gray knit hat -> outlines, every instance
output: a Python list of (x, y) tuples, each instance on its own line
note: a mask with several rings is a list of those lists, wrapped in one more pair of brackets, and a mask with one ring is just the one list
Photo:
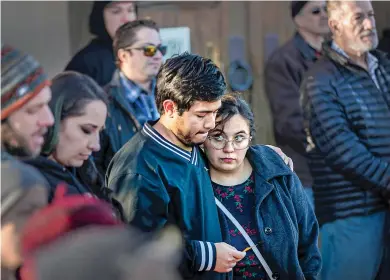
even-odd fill
[(50, 83), (40, 64), (31, 56), (20, 51), (8, 45), (2, 45), (1, 54), (1, 120), (7, 119), (6, 118), (25, 104), (42, 90), (46, 86), (50, 85)]

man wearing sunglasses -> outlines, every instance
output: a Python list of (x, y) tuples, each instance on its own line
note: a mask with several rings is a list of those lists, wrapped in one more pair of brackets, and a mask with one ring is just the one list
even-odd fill
[(117, 69), (113, 76), (112, 80), (106, 89), (111, 100), (109, 106), (109, 111), (105, 129), (101, 135), (101, 150), (95, 156), (96, 164), (102, 175), (104, 175), (111, 159), (116, 152), (148, 121), (152, 121), (159, 118), (159, 114), (155, 102), (154, 92), (155, 84), (155, 78), (162, 63), (162, 59), (166, 52), (166, 46), (162, 45), (158, 27), (155, 22), (148, 20), (136, 20), (122, 25), (117, 31), (114, 38), (113, 45), (116, 61)]
[(329, 28), (327, 22), (327, 16), (325, 10), (325, 1), (291, 1), (291, 14), (297, 30), (293, 38), (273, 53), (267, 63), (265, 73), (266, 77), (265, 82), (267, 95), (269, 100), (273, 118), (275, 140), (278, 146), (288, 155), (292, 158), (295, 166), (294, 170), (301, 180), (311, 202), (313, 203), (312, 180), (305, 153), (304, 143), (305, 137), (303, 126), (303, 118), (299, 101), (299, 90), (303, 75), (314, 62), (318, 59), (324, 37), (329, 33)]

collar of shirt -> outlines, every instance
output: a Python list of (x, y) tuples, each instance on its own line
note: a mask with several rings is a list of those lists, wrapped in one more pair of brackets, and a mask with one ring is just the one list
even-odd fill
[[(367, 55), (367, 61), (368, 69), (370, 73), (374, 73), (377, 68), (378, 68), (379, 64), (378, 65), (378, 60), (375, 56), (368, 52)], [(343, 49), (340, 48), (337, 43), (333, 41), (332, 44), (332, 49), (334, 50), (341, 55), (349, 59), (351, 59), (350, 58)]]
[[(198, 153), (198, 149), (196, 145), (194, 145), (191, 152), (183, 149), (174, 144), (166, 139), (158, 132), (152, 127), (158, 120), (156, 121), (149, 121), (144, 124), (142, 131), (143, 134), (148, 136), (164, 149), (168, 151), (171, 157), (177, 157), (185, 160), (189, 162), (193, 165), (198, 166), (200, 161)], [(205, 169), (207, 172), (206, 168)]]
[(150, 95), (154, 96), (155, 83), (156, 83), (155, 79), (152, 80), (151, 87), (151, 92), (149, 93), (145, 90), (137, 85), (137, 84), (130, 80), (121, 72), (119, 73), (120, 77), (120, 80), (121, 84), (125, 90), (125, 94), (128, 100), (132, 103), (133, 103), (138, 99), (141, 94)]
[(314, 61), (320, 57), (321, 53), (316, 50), (305, 41), (303, 37), (298, 33), (300, 32), (296, 32), (294, 39), (296, 45), (304, 57), (308, 60)]

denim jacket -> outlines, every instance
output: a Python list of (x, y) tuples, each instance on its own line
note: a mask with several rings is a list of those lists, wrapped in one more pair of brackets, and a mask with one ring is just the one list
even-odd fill
[[(263, 256), (277, 279), (284, 279), (289, 280), (304, 279), (309, 280), (318, 279), (322, 263), (318, 245), (319, 227), (313, 210), (308, 201), (300, 181), (297, 176), (272, 149), (261, 145), (257, 145), (249, 148), (247, 156), (254, 170), (255, 176), (255, 190), (256, 202), (255, 209), (257, 225), (260, 240), (262, 241), (258, 247)], [(228, 220), (220, 210), (220, 220), (224, 241), (229, 244), (230, 242), (228, 227)]]

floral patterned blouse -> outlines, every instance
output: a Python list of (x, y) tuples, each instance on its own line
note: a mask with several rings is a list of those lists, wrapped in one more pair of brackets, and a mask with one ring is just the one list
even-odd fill
[[(251, 175), (244, 183), (234, 186), (223, 186), (213, 182), (213, 186), (215, 195), (221, 202), (231, 213), (244, 228), (255, 244), (258, 244), (259, 240), (258, 231), (256, 224), (254, 209), (255, 209), (254, 180), (253, 171)], [(233, 269), (233, 275), (235, 280), (240, 279), (265, 279), (265, 273), (259, 261), (251, 249), (246, 254), (245, 258), (240, 261)], [(238, 250), (243, 250), (250, 245), (248, 244), (239, 231), (228, 218), (229, 233), (231, 240), (231, 245), (235, 247)]]

